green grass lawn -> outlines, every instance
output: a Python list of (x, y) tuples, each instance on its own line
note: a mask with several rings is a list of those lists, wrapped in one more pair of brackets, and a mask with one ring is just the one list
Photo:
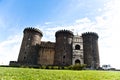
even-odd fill
[(88, 70), (90, 71), (86, 70), (79, 71), (67, 70), (50, 70), (40, 69), (24, 68), (16, 68), (4, 67), (0, 67), (0, 80), (120, 80), (120, 72), (118, 71), (100, 71)]

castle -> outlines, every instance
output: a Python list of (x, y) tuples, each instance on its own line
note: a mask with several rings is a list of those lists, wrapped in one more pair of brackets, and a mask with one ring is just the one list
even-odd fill
[(39, 29), (35, 28), (25, 28), (23, 32), (24, 33), (22, 42), (19, 54), (18, 59), (17, 61), (12, 61), (11, 60), (10, 65), (16, 64), (23, 65), (50, 65), (63, 66), (67, 66), (77, 64), (87, 64), (88, 67), (93, 68), (95, 69), (99, 67), (100, 63), (99, 58), (98, 41), (98, 35), (96, 33), (92, 32), (88, 32), (84, 33), (80, 36), (81, 35), (74, 35), (72, 31), (68, 30), (60, 30), (55, 33), (55, 36), (56, 42), (52, 42), (48, 41), (49, 42), (41, 41), (43, 34)]

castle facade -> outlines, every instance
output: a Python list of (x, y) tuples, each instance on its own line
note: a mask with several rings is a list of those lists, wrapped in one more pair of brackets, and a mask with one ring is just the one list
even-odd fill
[(87, 32), (82, 34), (82, 36), (78, 35), (74, 35), (72, 31), (68, 30), (60, 30), (55, 33), (55, 36), (56, 42), (52, 42), (48, 41), (49, 42), (41, 41), (43, 34), (39, 29), (33, 28), (25, 28), (23, 32), (24, 33), (22, 42), (18, 58), (17, 62), (13, 61), (10, 62), (10, 66), (11, 65), (15, 63), (21, 65), (50, 65), (63, 66), (67, 66), (77, 64), (87, 64), (88, 67), (93, 68), (95, 69), (99, 67), (100, 63), (99, 58), (98, 41), (98, 35), (96, 33), (92, 32)]

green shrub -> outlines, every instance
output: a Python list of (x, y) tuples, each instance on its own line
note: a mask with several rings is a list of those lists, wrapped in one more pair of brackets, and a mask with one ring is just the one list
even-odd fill
[(72, 65), (68, 67), (68, 69), (73, 70), (81, 70), (85, 69), (86, 65), (84, 64), (74, 64), (76, 65)]
[(52, 69), (52, 66), (48, 66), (48, 69)]
[(60, 67), (56, 66), (53, 66), (53, 69), (58, 69)]
[(46, 66), (42, 65), (44, 66), (41, 66), (41, 69), (46, 69)]

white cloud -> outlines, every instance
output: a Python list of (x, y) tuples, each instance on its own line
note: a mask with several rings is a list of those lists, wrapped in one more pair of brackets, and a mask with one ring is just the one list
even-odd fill
[(90, 23), (91, 22), (87, 17), (85, 18), (76, 20), (75, 22), (78, 23)]
[(54, 22), (45, 22), (46, 25), (52, 24)]
[(20, 35), (12, 35), (14, 36), (10, 36), (7, 40), (3, 41), (0, 42), (0, 55), (1, 53), (0, 58), (0, 65), (6, 65), (7, 64), (8, 65), (10, 60), (15, 60), (16, 62), (17, 59), (20, 47), (20, 44), (22, 40), (20, 39), (22, 39)]

